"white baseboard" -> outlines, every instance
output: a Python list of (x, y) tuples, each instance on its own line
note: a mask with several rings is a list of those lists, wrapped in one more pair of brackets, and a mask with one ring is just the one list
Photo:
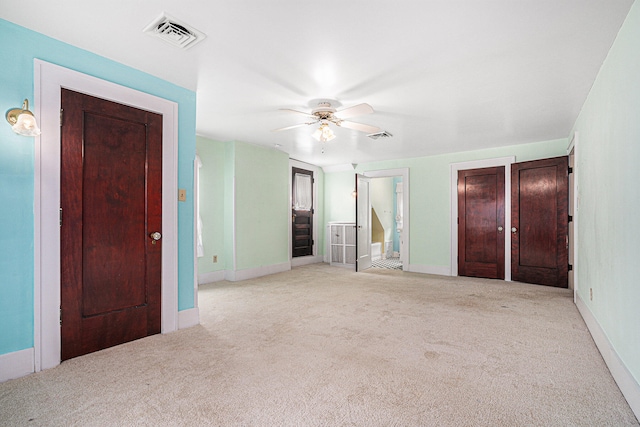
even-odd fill
[(629, 371), (620, 358), (595, 317), (589, 308), (578, 294), (576, 300), (576, 305), (590, 332), (592, 337), (602, 356), (613, 377), (636, 417), (640, 420), (640, 386), (633, 376)]
[(251, 279), (268, 275), (282, 272), (291, 270), (291, 262), (284, 262), (286, 263), (276, 264), (241, 270), (233, 271), (227, 270), (225, 273), (225, 279), (231, 281), (238, 281)]
[(225, 280), (225, 271), (223, 270), (218, 270), (220, 271), (208, 272), (210, 273), (205, 273), (198, 275), (198, 283), (199, 285), (209, 283), (221, 281)]
[(320, 263), (324, 262), (324, 258), (321, 254), (320, 256), (310, 256), (298, 257), (292, 258), (291, 263), (291, 267), (296, 267), (311, 264)]
[(449, 266), (431, 266), (425, 265), (409, 264), (405, 270), (406, 271), (419, 273), (439, 275), (447, 276), (451, 276), (451, 271)]
[(182, 329), (194, 326), (199, 324), (199, 308), (195, 306), (195, 308), (184, 310), (178, 312), (178, 329)]
[(0, 382), (2, 382), (28, 375), (34, 372), (35, 367), (34, 360), (34, 347), (6, 354), (0, 355)]

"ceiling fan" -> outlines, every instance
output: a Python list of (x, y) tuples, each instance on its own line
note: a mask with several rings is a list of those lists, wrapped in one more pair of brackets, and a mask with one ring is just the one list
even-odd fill
[(322, 101), (318, 103), (317, 108), (308, 113), (291, 109), (280, 109), (286, 111), (302, 115), (313, 121), (306, 122), (273, 130), (276, 131), (282, 131), (309, 125), (320, 124), (320, 126), (312, 136), (320, 142), (324, 142), (332, 140), (335, 136), (329, 126), (332, 123), (337, 126), (359, 131), (369, 134), (376, 134), (383, 131), (378, 127), (345, 120), (345, 119), (361, 115), (369, 114), (375, 112), (369, 104), (363, 103), (338, 111), (333, 107), (329, 101)]

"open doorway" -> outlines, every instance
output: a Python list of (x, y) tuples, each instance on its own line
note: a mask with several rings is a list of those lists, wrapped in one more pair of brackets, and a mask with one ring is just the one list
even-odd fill
[[(362, 244), (370, 245), (371, 266), (375, 268), (402, 270), (409, 270), (409, 176), (407, 168), (373, 171), (364, 172), (364, 176), (370, 179), (368, 203), (369, 207), (370, 225), (366, 238), (358, 236), (358, 247)], [(358, 200), (359, 204), (364, 201)]]
[(402, 200), (403, 188), (402, 175), (393, 177), (380, 177), (371, 179), (370, 191), (371, 213), (371, 255), (372, 267), (387, 269), (402, 270), (400, 241), (403, 230), (403, 223)]

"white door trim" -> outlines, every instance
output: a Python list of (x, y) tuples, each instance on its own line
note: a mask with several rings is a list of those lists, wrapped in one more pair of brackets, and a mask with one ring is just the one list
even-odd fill
[(371, 211), (370, 188), (371, 178), (365, 176), (360, 174), (356, 174), (356, 272), (361, 272), (372, 267), (371, 250), (371, 223), (372, 225)]
[(400, 250), (400, 255), (402, 263), (403, 271), (412, 271), (410, 264), (410, 219), (410, 193), (409, 172), (409, 168), (396, 168), (398, 169), (393, 169), (366, 171), (362, 175), (373, 178), (392, 177), (401, 176), (403, 184), (403, 229)]
[(505, 166), (505, 223), (504, 227), (505, 233), (505, 281), (511, 281), (511, 235), (510, 231), (511, 227), (511, 164), (515, 163), (515, 156), (506, 157), (455, 163), (450, 163), (450, 237), (451, 252), (450, 259), (450, 271), (452, 276), (457, 276), (458, 268), (458, 226), (457, 222), (458, 214), (457, 182), (458, 176), (458, 171), (463, 170)]
[(579, 186), (578, 182), (579, 168), (579, 151), (578, 147), (579, 141), (579, 135), (576, 130), (567, 149), (567, 155), (569, 156), (573, 150), (574, 154), (573, 179), (573, 188), (569, 191), (573, 198), (573, 226), (574, 230), (573, 237), (573, 242), (569, 242), (573, 247), (573, 285), (574, 303), (577, 303), (578, 297), (579, 282), (578, 273), (578, 259), (579, 261), (578, 253), (579, 249), (578, 238), (579, 208)]
[(163, 200), (162, 204), (163, 220), (162, 230), (163, 240), (162, 265), (162, 310), (161, 314), (162, 334), (177, 330), (178, 315), (177, 220), (177, 196), (178, 104), (170, 101), (39, 60), (34, 59), (34, 112), (40, 121), (42, 133), (35, 141), (34, 190), (34, 341), (35, 361), (34, 372), (57, 366), (60, 362), (61, 347), (59, 318), (60, 296), (60, 241), (59, 218), (60, 194), (60, 91), (64, 88), (158, 113), (163, 115)]

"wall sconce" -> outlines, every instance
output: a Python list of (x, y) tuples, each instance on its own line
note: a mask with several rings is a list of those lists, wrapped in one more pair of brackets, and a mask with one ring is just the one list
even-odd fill
[(17, 108), (9, 110), (6, 114), (6, 118), (15, 133), (25, 136), (38, 136), (41, 132), (39, 128), (35, 117), (32, 112), (28, 110), (29, 105), (27, 99), (25, 99), (22, 108)]

